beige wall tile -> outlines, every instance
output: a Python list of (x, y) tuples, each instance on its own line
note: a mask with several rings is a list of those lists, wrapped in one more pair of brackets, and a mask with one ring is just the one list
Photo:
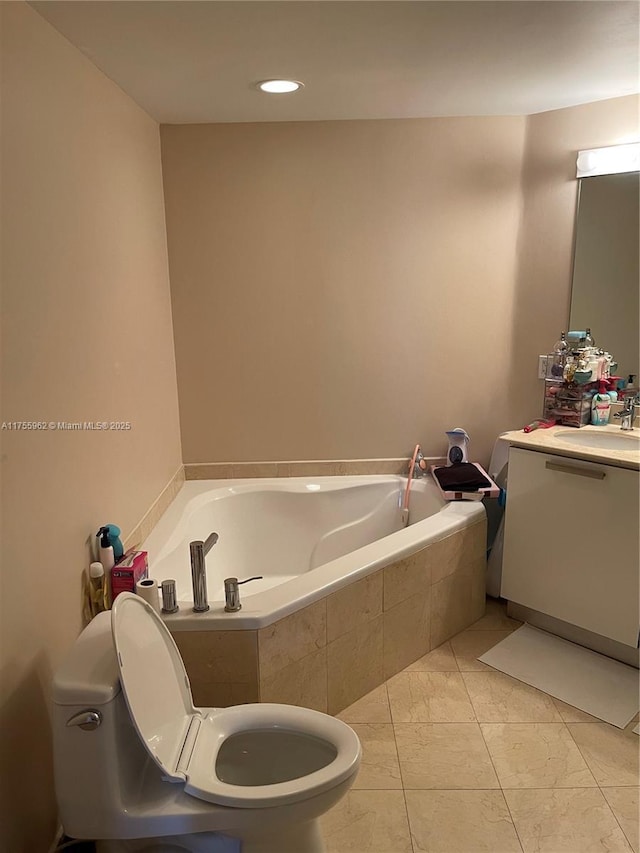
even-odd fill
[(507, 790), (504, 794), (525, 853), (599, 853), (604, 850), (608, 853), (631, 853), (631, 849), (600, 790), (588, 788), (568, 789)]
[(328, 708), (327, 701), (327, 650), (325, 646), (266, 677), (261, 677), (260, 684), (260, 701), (298, 705), (327, 713)]
[(185, 465), (185, 476), (186, 480), (273, 477), (338, 476), (350, 476), (384, 474), (401, 475), (406, 474), (409, 458), (392, 458), (390, 459), (360, 459), (280, 461), (276, 462), (225, 462), (189, 463)]
[(603, 787), (636, 786), (640, 785), (639, 762), (639, 749), (640, 741), (637, 735), (630, 730), (621, 731), (605, 723), (569, 723), (568, 728), (584, 757), (598, 784)]
[(328, 596), (326, 600), (327, 614), (327, 642), (331, 642), (356, 627), (378, 616), (382, 611), (383, 569), (347, 586)]
[(431, 582), (435, 584), (455, 572), (462, 564), (462, 560), (465, 530), (460, 530), (428, 546), (428, 556), (431, 572)]
[(231, 705), (241, 704), (254, 703), (259, 702), (259, 684), (257, 680), (250, 684), (241, 684), (231, 683)]
[(433, 586), (432, 635), (432, 645), (438, 645), (444, 640), (468, 626), (484, 614), (486, 593), (486, 518), (433, 544), (427, 549)]
[(123, 541), (125, 550), (139, 545), (147, 538), (177, 494), (185, 481), (184, 465), (181, 465), (165, 488), (139, 523)]
[(452, 791), (406, 791), (405, 795), (415, 853), (521, 853), (521, 847), (502, 792), (487, 790), (475, 791)]
[(401, 789), (402, 785), (393, 726), (389, 724), (371, 723), (350, 723), (360, 740), (363, 752), (361, 765), (352, 789)]
[(429, 546), (429, 557), (431, 565), (432, 583), (436, 583), (461, 568), (467, 567), (479, 560), (486, 560), (486, 531), (487, 527), (486, 518), (482, 520), (464, 528)]
[(457, 571), (432, 585), (431, 596), (431, 647), (437, 647), (446, 640), (468, 627), (472, 622), (471, 588), (469, 575), (461, 571)]
[(195, 707), (208, 708), (227, 707), (240, 704), (259, 702), (259, 686), (257, 680), (251, 684), (247, 684), (199, 682), (195, 685), (191, 681)]
[(287, 463), (289, 471), (287, 476), (297, 477), (314, 476), (342, 476), (349, 473), (348, 467), (349, 463), (345, 461), (337, 460), (316, 460), (314, 461), (291, 461)]
[(388, 610), (394, 607), (402, 601), (416, 594), (427, 592), (431, 584), (431, 565), (427, 551), (433, 546), (427, 546), (406, 558), (398, 561), (384, 568), (384, 609)]
[(639, 789), (635, 787), (617, 787), (615, 788), (603, 788), (602, 792), (633, 849), (635, 853), (640, 853), (640, 814)]
[(232, 465), (224, 463), (204, 463), (202, 464), (187, 464), (184, 466), (185, 470), (185, 477), (186, 481), (204, 479), (233, 479), (233, 473)]
[(490, 724), (482, 723), (481, 729), (502, 788), (551, 788), (596, 787), (595, 781), (564, 723), (506, 723)]
[(329, 713), (335, 714), (347, 707), (384, 681), (383, 668), (383, 618), (381, 614), (375, 619), (360, 626), (327, 645), (328, 689)]
[(191, 684), (194, 706), (202, 708), (229, 707), (234, 704), (232, 697), (232, 685), (229, 683), (213, 683), (201, 681), (194, 681), (188, 671)]
[(475, 559), (468, 565), (463, 568), (462, 572), (467, 576), (470, 590), (470, 610), (469, 614), (470, 624), (482, 618), (486, 611), (487, 560), (485, 554)]
[(294, 476), (291, 470), (291, 463), (287, 462), (277, 462), (277, 477), (289, 477)]
[(390, 460), (380, 459), (354, 459), (348, 460), (347, 473), (353, 476), (363, 475), (382, 474), (388, 473), (393, 474), (405, 473), (410, 459), (406, 459), (394, 459)]
[(326, 853), (413, 853), (405, 807), (403, 792), (399, 790), (350, 790), (342, 800), (321, 818), (321, 829), (326, 848)]
[(475, 715), (460, 672), (414, 672), (405, 671), (391, 678), (387, 683), (387, 687), (393, 723), (439, 722), (475, 722)]
[(180, 631), (172, 634), (179, 649), (190, 677), (198, 682), (215, 683), (233, 683), (256, 684), (258, 678), (257, 631)]
[(511, 723), (524, 722), (562, 722), (551, 697), (503, 673), (493, 671), (463, 672), (462, 676), (479, 722), (507, 722)]
[(258, 640), (260, 675), (261, 681), (273, 675), (279, 670), (325, 646), (327, 641), (326, 618), (326, 599), (322, 599), (258, 631)]
[(430, 648), (430, 589), (421, 594), (414, 595), (383, 614), (384, 677), (386, 679), (399, 672), (411, 663), (426, 654)]
[(499, 783), (478, 723), (423, 723), (415, 724), (395, 723), (394, 727), (403, 783), (405, 789), (499, 788)]
[(231, 463), (232, 476), (234, 479), (239, 478), (271, 478), (277, 476), (277, 462), (244, 462), (240, 463)]
[(462, 553), (461, 555), (463, 564), (469, 564), (479, 559), (486, 559), (487, 543), (487, 521), (485, 516), (482, 520), (464, 528), (461, 532), (462, 542)]
[(340, 719), (348, 723), (391, 723), (391, 717), (387, 692), (386, 684), (381, 684), (336, 715)]

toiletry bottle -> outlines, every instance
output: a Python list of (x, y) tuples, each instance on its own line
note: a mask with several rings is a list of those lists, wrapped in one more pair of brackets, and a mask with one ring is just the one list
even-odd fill
[(625, 391), (624, 396), (636, 396), (638, 391), (635, 380), (637, 376), (634, 374), (629, 374), (628, 376), (627, 383), (624, 390)]
[(465, 430), (461, 428), (456, 428), (445, 432), (449, 440), (449, 446), (447, 454), (447, 466), (462, 462), (468, 462), (468, 451), (469, 437)]
[(114, 551), (113, 547), (110, 543), (109, 534), (109, 528), (104, 526), (99, 529), (96, 535), (99, 539), (98, 558), (104, 569), (105, 574), (108, 575), (115, 564)]
[(591, 425), (602, 426), (607, 424), (609, 420), (611, 401), (608, 393), (601, 393), (600, 391), (592, 397), (591, 412)]
[(91, 562), (89, 572), (90, 579), (89, 583), (91, 615), (94, 616), (107, 609), (105, 579), (105, 571), (101, 562)]
[(547, 377), (553, 379), (562, 379), (568, 351), (568, 345), (566, 341), (566, 334), (563, 330), (560, 337), (556, 342), (552, 353), (547, 362), (548, 366)]
[(114, 552), (114, 559), (116, 563), (121, 559), (124, 553), (124, 550), (122, 542), (120, 538), (121, 530), (116, 524), (108, 524), (104, 526), (108, 529), (109, 543), (113, 548)]

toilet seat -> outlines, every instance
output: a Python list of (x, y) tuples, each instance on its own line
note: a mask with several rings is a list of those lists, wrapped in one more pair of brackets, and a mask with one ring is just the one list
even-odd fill
[[(113, 604), (111, 625), (122, 688), (132, 721), (145, 748), (168, 782), (184, 783), (184, 792), (211, 803), (238, 808), (268, 807), (304, 800), (335, 786), (353, 774), (359, 765), (360, 746), (357, 736), (345, 723), (320, 712), (294, 706), (260, 703), (220, 709), (198, 709), (194, 706), (188, 677), (177, 646), (161, 618), (143, 599), (133, 593), (121, 593)], [(297, 735), (301, 751), (296, 760), (312, 768), (298, 776), (292, 767), (287, 778), (268, 784), (236, 784), (222, 779), (218, 761), (222, 748), (234, 735), (260, 733), (264, 744), (268, 744), (271, 732), (276, 739), (286, 733)]]

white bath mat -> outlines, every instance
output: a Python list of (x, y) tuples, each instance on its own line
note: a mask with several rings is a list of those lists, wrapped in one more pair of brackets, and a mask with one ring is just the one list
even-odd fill
[(525, 624), (478, 659), (482, 662), (589, 714), (623, 729), (633, 718), (640, 706), (639, 689), (639, 671), (632, 667)]
[(633, 732), (637, 734), (638, 735), (640, 735), (640, 724), (633, 729)]

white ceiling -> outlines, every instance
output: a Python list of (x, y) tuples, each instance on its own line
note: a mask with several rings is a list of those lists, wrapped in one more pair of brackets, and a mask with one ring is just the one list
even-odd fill
[[(432, 116), (529, 114), (633, 93), (639, 91), (638, 4), (635, 0), (499, 0), (495, 2), (452, 0), (400, 0), (373, 2), (366, 0), (313, 0), (306, 2), (187, 0), (105, 0), (98, 2), (47, 0), (30, 4), (152, 116), (162, 123), (242, 122), (423, 117)], [(295, 94), (272, 96), (256, 91), (255, 82), (272, 76), (303, 80), (305, 89)]]

